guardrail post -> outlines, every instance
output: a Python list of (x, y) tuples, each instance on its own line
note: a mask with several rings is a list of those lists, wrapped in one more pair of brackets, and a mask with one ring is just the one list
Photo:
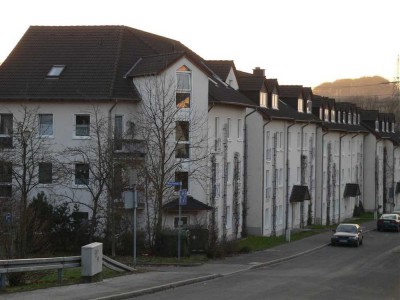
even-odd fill
[(5, 288), (6, 274), (4, 273), (0, 273), (0, 289), (4, 289)]
[(58, 269), (58, 283), (61, 283), (63, 278), (63, 269)]

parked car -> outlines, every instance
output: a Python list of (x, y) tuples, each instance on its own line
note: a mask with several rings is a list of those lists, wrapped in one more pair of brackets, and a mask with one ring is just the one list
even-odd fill
[(377, 224), (377, 229), (378, 231), (387, 230), (394, 230), (400, 232), (400, 216), (396, 213), (392, 213), (390, 214), (384, 214), (378, 219)]
[(363, 244), (363, 236), (362, 229), (358, 224), (342, 223), (344, 224), (339, 224), (335, 231), (334, 229), (333, 231), (334, 233), (331, 237), (331, 244), (332, 246), (341, 245), (349, 245), (357, 247)]

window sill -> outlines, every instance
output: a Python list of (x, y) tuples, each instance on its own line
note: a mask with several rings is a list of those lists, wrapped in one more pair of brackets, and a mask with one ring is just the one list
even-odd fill
[(54, 139), (54, 135), (38, 135), (39, 138), (46, 139)]
[(89, 188), (85, 185), (81, 185), (73, 184), (72, 187), (74, 189), (87, 189)]
[(244, 142), (244, 139), (242, 138), (238, 138), (237, 141), (240, 142)]
[(92, 138), (89, 136), (73, 136), (73, 138), (71, 139), (78, 140), (88, 140)]

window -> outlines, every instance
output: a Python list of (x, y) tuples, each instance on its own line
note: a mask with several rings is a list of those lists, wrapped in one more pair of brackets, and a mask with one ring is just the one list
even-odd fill
[(77, 163), (79, 164), (75, 164), (75, 184), (78, 185), (88, 185), (89, 183), (89, 164), (83, 163)]
[(176, 124), (175, 134), (175, 138), (177, 143), (175, 151), (176, 151), (176, 153), (175, 157), (178, 158), (189, 158), (189, 122), (185, 121), (177, 121)]
[(227, 206), (226, 209), (226, 228), (231, 228), (232, 226), (232, 211), (230, 206)]
[(242, 120), (240, 119), (238, 119), (237, 126), (237, 138), (240, 139), (242, 138), (242, 130), (243, 132), (242, 125)]
[(189, 122), (185, 121), (177, 121), (176, 124), (176, 135), (175, 133), (176, 141), (179, 142), (188, 142), (189, 140)]
[(280, 204), (277, 208), (277, 222), (280, 226), (283, 222), (283, 206), (281, 205)]
[(338, 123), (341, 123), (341, 111), (338, 111)]
[(53, 136), (53, 114), (39, 114), (39, 135), (42, 136)]
[(299, 98), (298, 101), (298, 112), (303, 112), (303, 99)]
[(260, 92), (260, 106), (263, 107), (267, 107), (267, 93), (263, 92)]
[(61, 74), (63, 71), (65, 67), (65, 65), (53, 65), (49, 72), (48, 71), (47, 77), (50, 78), (58, 78)]
[(51, 184), (52, 182), (52, 163), (48, 163), (42, 162), (44, 163), (39, 163), (39, 177), (38, 182), (42, 184)]
[(342, 123), (345, 124), (346, 122), (346, 112), (343, 112), (342, 117)]
[(272, 108), (274, 109), (278, 109), (278, 96), (277, 94), (273, 94), (272, 97)]
[(86, 137), (90, 135), (90, 115), (76, 115), (75, 117), (76, 125), (75, 132), (75, 136), (80, 137)]
[(220, 136), (219, 120), (219, 117), (215, 117), (215, 138), (219, 138)]
[(326, 107), (324, 111), (325, 113), (325, 121), (328, 122), (329, 120), (329, 109), (327, 108)]
[(375, 131), (379, 132), (379, 121), (377, 120), (375, 120)]
[(232, 174), (231, 166), (231, 162), (227, 162), (227, 163), (226, 167), (227, 171), (226, 177), (227, 175), (226, 182), (229, 184), (231, 181), (231, 172)]
[(312, 113), (312, 102), (313, 101), (309, 100), (307, 102), (307, 113), (310, 113), (308, 114)]
[(270, 170), (266, 170), (265, 177), (265, 197), (268, 201), (271, 197), (271, 188), (269, 183), (270, 181)]
[(12, 140), (13, 120), (13, 115), (11, 114), (0, 114), (0, 148), (12, 148)]
[(323, 109), (324, 108), (320, 107), (319, 112), (319, 117), (322, 121), (323, 117)]
[(391, 124), (391, 130), (394, 134), (395, 130), (395, 124), (393, 121)]
[(347, 122), (348, 124), (352, 124), (352, 116), (351, 112), (348, 112), (348, 118)]
[(381, 131), (384, 132), (385, 132), (385, 124), (383, 120), (381, 123)]
[(269, 208), (267, 208), (265, 209), (264, 222), (264, 228), (266, 229), (270, 228), (270, 219)]
[(123, 129), (123, 116), (115, 116), (114, 121), (114, 149), (117, 150), (122, 150)]
[(333, 108), (331, 111), (331, 122), (335, 122), (335, 111)]
[[(181, 216), (181, 227), (184, 227), (188, 225), (188, 217), (186, 216)], [(178, 228), (179, 224), (179, 215), (178, 217), (174, 217), (174, 228)]]
[(269, 161), (271, 160), (272, 153), (270, 144), (270, 131), (266, 131), (265, 141), (266, 145), (265, 143), (266, 155), (266, 160)]
[(231, 136), (231, 119), (229, 118), (227, 118), (227, 122), (226, 127), (227, 125), (226, 129), (227, 133), (227, 138), (230, 138)]
[(0, 161), (0, 197), (11, 197), (12, 195), (12, 163), (10, 162)]
[(279, 186), (282, 186), (283, 171), (281, 167), (279, 170), (278, 179)]
[(188, 158), (190, 157), (189, 152), (189, 144), (178, 143), (176, 146), (175, 151), (175, 157), (183, 159)]
[(178, 108), (189, 108), (190, 106), (191, 92), (191, 73), (189, 69), (185, 66), (181, 66), (178, 70), (176, 74), (177, 79), (176, 100), (176, 104)]
[[(188, 172), (177, 171), (176, 173), (175, 171), (175, 181), (177, 182), (181, 182), (182, 184), (181, 189), (185, 189), (188, 190)], [(179, 191), (180, 187), (179, 186), (175, 186), (175, 191)]]

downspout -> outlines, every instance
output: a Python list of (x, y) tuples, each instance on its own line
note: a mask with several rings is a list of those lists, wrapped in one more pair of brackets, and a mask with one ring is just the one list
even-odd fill
[(286, 178), (286, 209), (285, 216), (286, 222), (285, 227), (286, 241), (290, 243), (290, 239), (289, 220), (289, 149), (288, 145), (289, 141), (289, 128), (296, 124), (296, 121), (294, 120), (293, 124), (289, 125), (286, 129)]
[(315, 134), (314, 149), (314, 201), (313, 212), (314, 210), (313, 219), (313, 224), (316, 224), (316, 211), (317, 193), (316, 183), (317, 171), (317, 142), (318, 130), (320, 127), (322, 132), (322, 125), (320, 124), (318, 124), (315, 129)]
[[(116, 246), (115, 236), (114, 207), (114, 202), (113, 195), (107, 195), (112, 199), (109, 199), (111, 206), (111, 215), (112, 213), (111, 220), (111, 229), (112, 253), (112, 257), (116, 256), (115, 250)], [(118, 101), (119, 100), (115, 99), (113, 104), (110, 108), (108, 112), (108, 140), (110, 146), (112, 142), (112, 112), (116, 105), (117, 105)], [(114, 174), (114, 170), (112, 173)]]
[(379, 167), (378, 162), (379, 162), (378, 159), (377, 146), (380, 141), (381, 143), (381, 138), (379, 138), (376, 140), (375, 151), (375, 170), (374, 174), (375, 182), (374, 188), (375, 186), (375, 206), (374, 215), (374, 219), (377, 220), (378, 216), (378, 187), (379, 183), (377, 181), (377, 172), (379, 176), (379, 169), (378, 170), (376, 169), (377, 165)]
[[(310, 122), (309, 122), (301, 127), (301, 155), (300, 160), (301, 172), (300, 177), (301, 175), (301, 183), (299, 183), (303, 186), (305, 183), (305, 178), (303, 176), (304, 172), (303, 159), (303, 153), (304, 147), (303, 143), (304, 137), (303, 139), (304, 132), (304, 128), (310, 124)], [(301, 222), (300, 226), (301, 228), (303, 227), (304, 219), (304, 202), (302, 202), (300, 211), (301, 215), (300, 222)]]
[(262, 175), (262, 202), (261, 221), (262, 221), (261, 234), (263, 237), (264, 233), (264, 224), (265, 202), (265, 161), (266, 157), (265, 152), (266, 151), (265, 146), (265, 127), (271, 122), (271, 118), (268, 122), (264, 123), (263, 128), (262, 135), (263, 133), (263, 146), (262, 167), (263, 172)]
[(341, 172), (342, 174), (341, 170), (342, 154), (342, 138), (346, 136), (348, 134), (343, 134), (345, 135), (341, 135), (339, 139), (339, 212), (338, 223), (342, 222), (341, 221), (341, 196), (342, 198), (341, 189), (342, 179)]
[(393, 209), (395, 206), (395, 150), (400, 146), (396, 146), (393, 148), (392, 159), (392, 166), (393, 164), (392, 171), (393, 171), (392, 178), (393, 183), (392, 187), (393, 199)]
[(245, 114), (244, 123), (244, 145), (243, 162), (244, 166), (243, 179), (243, 203), (242, 218), (243, 216), (242, 225), (242, 236), (245, 237), (247, 236), (247, 151), (248, 153), (247, 148), (248, 147), (247, 142), (247, 119), (249, 116), (257, 111), (257, 108), (254, 108), (254, 110), (246, 115)]
[(321, 168), (322, 174), (321, 179), (322, 177), (321, 184), (321, 196), (320, 200), (321, 212), (321, 226), (323, 222), (323, 194), (324, 178), (323, 174), (324, 166), (324, 136), (330, 132), (328, 131), (322, 135), (322, 159)]

